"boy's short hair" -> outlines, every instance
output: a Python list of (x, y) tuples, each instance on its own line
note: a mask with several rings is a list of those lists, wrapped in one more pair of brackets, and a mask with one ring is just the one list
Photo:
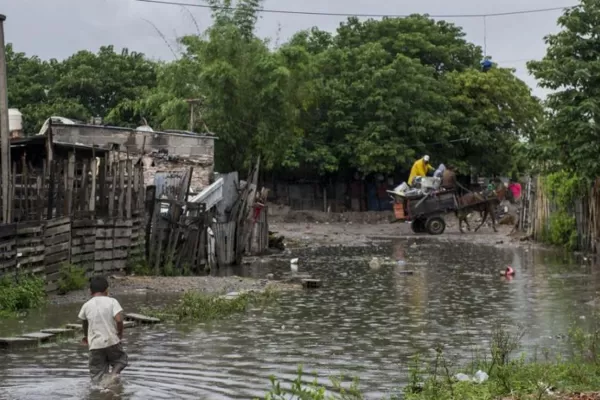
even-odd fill
[(90, 289), (92, 294), (99, 293), (103, 293), (107, 291), (109, 286), (108, 282), (106, 278), (99, 276), (95, 276), (97, 277), (92, 277), (90, 280)]

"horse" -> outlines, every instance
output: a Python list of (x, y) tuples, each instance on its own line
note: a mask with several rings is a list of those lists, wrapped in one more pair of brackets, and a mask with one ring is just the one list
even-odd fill
[(459, 229), (461, 233), (464, 233), (462, 226), (463, 221), (467, 226), (467, 230), (471, 230), (467, 217), (472, 212), (479, 212), (481, 216), (481, 223), (475, 229), (476, 233), (486, 221), (489, 215), (491, 217), (493, 230), (497, 233), (496, 224), (496, 218), (495, 211), (502, 201), (507, 198), (512, 202), (510, 192), (502, 183), (495, 191), (478, 193), (472, 192), (458, 198), (458, 204), (459, 208), (454, 212), (459, 221)]

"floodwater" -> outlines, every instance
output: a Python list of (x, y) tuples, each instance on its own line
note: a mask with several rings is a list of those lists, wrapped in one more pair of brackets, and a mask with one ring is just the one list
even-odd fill
[[(249, 399), (263, 395), (269, 389), (269, 376), (274, 375), (288, 381), (294, 378), (299, 364), (308, 372), (316, 372), (324, 384), (334, 375), (361, 376), (361, 386), (369, 399), (378, 399), (407, 383), (411, 356), (418, 352), (429, 358), (440, 343), (452, 360), (469, 361), (478, 347), (485, 352), (492, 325), (500, 318), (514, 324), (528, 325), (523, 348), (533, 354), (534, 349), (562, 349), (564, 335), (572, 322), (591, 317), (593, 310), (586, 303), (594, 299), (600, 286), (600, 278), (588, 261), (562, 258), (548, 251), (486, 247), (463, 243), (449, 243), (416, 238), (356, 248), (334, 247), (298, 250), (292, 256), (300, 258), (299, 270), (324, 280), (323, 289), (284, 293), (277, 304), (208, 325), (186, 326), (161, 325), (127, 330), (125, 343), (131, 366), (124, 372), (122, 385), (114, 392), (102, 393), (90, 387), (87, 374), (87, 351), (73, 340), (49, 345), (39, 349), (0, 354), (0, 399), (30, 400), (99, 399)], [(1, 322), (0, 335), (56, 326), (73, 321), (80, 305), (50, 306), (44, 313), (27, 316), (23, 321)], [(281, 277), (290, 271), (288, 261), (262, 262), (236, 272), (264, 277), (269, 272)], [(172, 298), (149, 295), (119, 297), (125, 308), (134, 312), (142, 305), (169, 302)], [(373, 256), (390, 258), (401, 262), (374, 270), (368, 265)], [(508, 265), (512, 265), (518, 274), (510, 281), (498, 275)]]

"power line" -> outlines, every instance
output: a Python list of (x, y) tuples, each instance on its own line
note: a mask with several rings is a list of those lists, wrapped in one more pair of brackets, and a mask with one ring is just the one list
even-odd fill
[[(381, 18), (387, 17), (394, 18), (406, 18), (412, 14), (372, 14), (350, 13), (325, 12), (307, 11), (302, 11), (275, 9), (269, 9), (261, 8), (256, 11), (263, 13), (288, 14), (298, 15), (321, 16), (352, 17)], [(565, 6), (563, 7), (557, 7), (533, 9), (516, 11), (481, 14), (446, 14), (432, 15), (427, 15), (432, 18), (477, 18), (496, 17), (547, 12), (563, 10), (575, 6)], [(237, 7), (226, 7), (212, 6), (204, 4), (184, 3), (185, 2), (154, 0), (134, 0), (139, 2), (178, 6), (225, 10), (237, 10)]]

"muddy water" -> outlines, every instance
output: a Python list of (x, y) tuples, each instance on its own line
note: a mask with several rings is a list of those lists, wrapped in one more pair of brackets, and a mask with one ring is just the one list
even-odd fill
[[(591, 315), (593, 309), (585, 304), (594, 298), (600, 284), (600, 278), (585, 261), (563, 259), (551, 253), (518, 249), (501, 249), (471, 245), (418, 241), (413, 239), (361, 248), (323, 248), (298, 251), (300, 273), (309, 273), (324, 280), (324, 288), (313, 291), (299, 291), (284, 294), (277, 304), (264, 310), (253, 310), (236, 318), (207, 325), (188, 327), (165, 325), (127, 330), (126, 346), (132, 363), (124, 375), (123, 384), (113, 393), (101, 393), (89, 387), (86, 350), (74, 342), (63, 342), (39, 349), (0, 355), (0, 399), (247, 399), (265, 394), (270, 374), (292, 380), (299, 364), (323, 377), (342, 374), (361, 377), (361, 384), (369, 399), (378, 399), (406, 382), (410, 357), (418, 351), (429, 357), (437, 344), (443, 344), (450, 356), (468, 360), (477, 346), (485, 346), (493, 323), (499, 316), (513, 323), (528, 325), (524, 348), (532, 353), (535, 348), (561, 348), (564, 344), (560, 337), (565, 334), (571, 322)], [(80, 305), (50, 307), (43, 313), (0, 325), (0, 335), (58, 325), (73, 320)], [(288, 261), (259, 262), (234, 273), (262, 276), (270, 272), (280, 277), (289, 271)], [(135, 295), (119, 298), (126, 309), (135, 310), (145, 303), (160, 304), (174, 299), (152, 295)], [(401, 262), (374, 270), (368, 265), (373, 256), (390, 258)], [(518, 275), (509, 281), (499, 276), (499, 270), (512, 264)]]

